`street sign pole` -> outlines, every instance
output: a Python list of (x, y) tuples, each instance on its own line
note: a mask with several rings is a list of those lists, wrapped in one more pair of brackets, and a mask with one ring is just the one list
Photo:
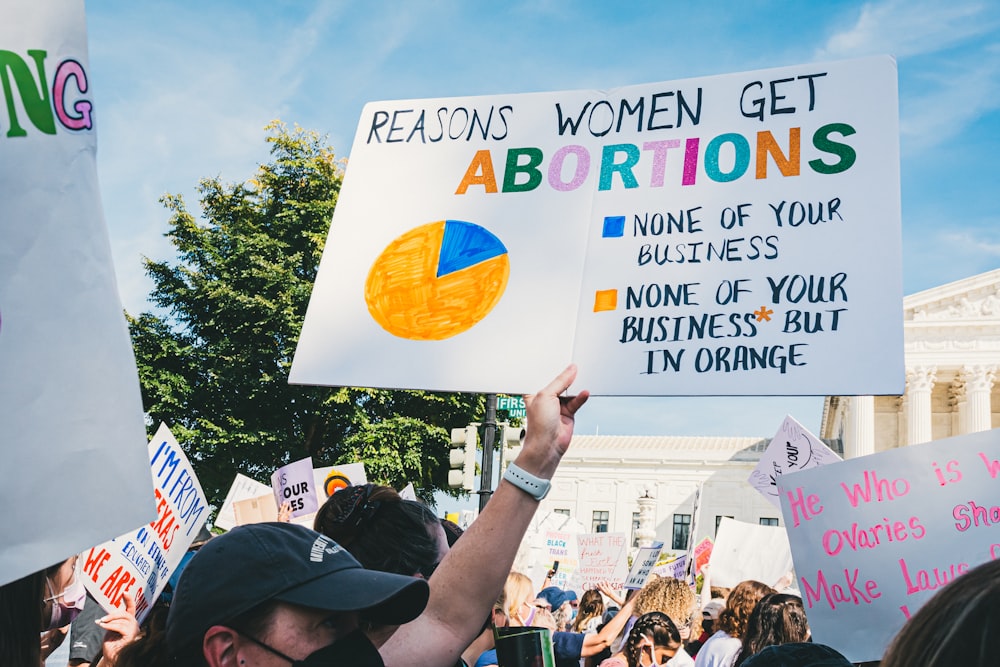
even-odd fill
[(479, 493), (479, 512), (484, 509), (492, 493), (492, 467), (496, 429), (497, 394), (491, 393), (486, 395), (486, 414), (484, 422), (482, 470)]

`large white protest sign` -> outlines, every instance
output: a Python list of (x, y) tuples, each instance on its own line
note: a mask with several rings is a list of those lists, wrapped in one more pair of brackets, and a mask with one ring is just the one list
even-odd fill
[(141, 621), (148, 612), (208, 517), (208, 507), (205, 495), (189, 461), (166, 425), (162, 423), (148, 446), (148, 465), (153, 477), (157, 516), (153, 522), (90, 549), (82, 555), (84, 583), (90, 593), (106, 610), (126, 608), (123, 597), (127, 592), (136, 597), (136, 617)]
[[(638, 395), (715, 394), (897, 394), (903, 391), (901, 251), (896, 64), (887, 56), (609, 89), (368, 103), (363, 111), (291, 373), (292, 383), (523, 393), (543, 384), (570, 359), (580, 363), (577, 385), (598, 394)], [(481, 364), (482, 350), (518, 350), (504, 364)]]
[(790, 416), (786, 417), (747, 481), (775, 506), (781, 507), (777, 488), (777, 479), (780, 475), (812, 468), (843, 460), (823, 442)]
[(276, 506), (280, 507), (285, 502), (290, 503), (291, 517), (295, 518), (314, 513), (318, 510), (319, 504), (318, 491), (314, 483), (314, 473), (311, 456), (280, 467), (272, 475), (271, 480)]
[(853, 662), (879, 659), (887, 645), (909, 615), (915, 612), (935, 591), (971, 567), (1000, 556), (1000, 503), (996, 501), (1000, 480), (1000, 429), (892, 450), (778, 478), (782, 508), (795, 561), (799, 585), (815, 641), (832, 645)]
[[(99, 194), (95, 160), (96, 142), (93, 119), (99, 107), (90, 76), (83, 0), (0, 0), (0, 70), (3, 74), (0, 111), (0, 468), (4, 473), (0, 504), (9, 510), (0, 513), (0, 585), (9, 582), (151, 520), (155, 515), (138, 378), (127, 328), (118, 294)], [(65, 492), (67, 488), (87, 489), (85, 493)]]
[(582, 590), (594, 589), (602, 582), (608, 582), (614, 590), (621, 590), (628, 574), (628, 542), (624, 533), (590, 533), (576, 535), (579, 556), (578, 561), (578, 572), (580, 576)]
[(772, 586), (793, 570), (793, 562), (788, 537), (783, 527), (759, 525), (741, 522), (727, 517), (722, 517), (709, 561), (711, 584), (716, 586), (733, 587), (743, 580), (753, 579)]

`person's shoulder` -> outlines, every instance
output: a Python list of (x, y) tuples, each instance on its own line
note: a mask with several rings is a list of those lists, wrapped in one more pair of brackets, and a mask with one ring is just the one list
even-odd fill
[(669, 660), (665, 663), (667, 667), (690, 667), (695, 664), (695, 660), (688, 654), (684, 648), (679, 648), (674, 657)]

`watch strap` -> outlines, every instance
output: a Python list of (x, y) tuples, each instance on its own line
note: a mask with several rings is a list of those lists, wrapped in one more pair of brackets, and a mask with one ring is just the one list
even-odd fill
[(502, 478), (530, 495), (537, 500), (540, 501), (546, 497), (551, 487), (551, 481), (549, 480), (540, 478), (524, 470), (515, 464), (509, 463)]

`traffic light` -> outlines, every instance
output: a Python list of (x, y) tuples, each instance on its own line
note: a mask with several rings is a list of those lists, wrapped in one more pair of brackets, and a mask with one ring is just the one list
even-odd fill
[(470, 492), (474, 490), (476, 463), (477, 439), (477, 431), (475, 425), (470, 425), (464, 428), (451, 429), (451, 448), (449, 456), (449, 462), (450, 468), (448, 476), (448, 485), (452, 488), (461, 488)]
[(523, 444), (526, 431), (524, 427), (513, 427), (508, 424), (502, 424), (502, 439), (503, 447), (501, 457), (501, 472), (505, 469), (507, 464), (516, 458)]

